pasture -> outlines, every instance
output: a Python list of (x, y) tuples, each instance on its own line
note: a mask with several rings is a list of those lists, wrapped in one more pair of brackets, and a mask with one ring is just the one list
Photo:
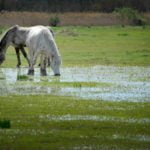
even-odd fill
[[(125, 26), (124, 28), (119, 26), (103, 27), (93, 26), (89, 27), (71, 26), (57, 27), (53, 28), (56, 34), (55, 36), (62, 58), (63, 63), (61, 69), (62, 75), (59, 77), (54, 77), (51, 69), (48, 69), (48, 77), (41, 77), (39, 73), (39, 67), (37, 66), (34, 76), (27, 76), (27, 61), (21, 56), (22, 64), (20, 69), (16, 69), (17, 59), (14, 49), (11, 47), (7, 50), (6, 61), (0, 67), (0, 121), (6, 120), (10, 122), (10, 126), (2, 128), (0, 123), (0, 149), (29, 150), (70, 149), (75, 150), (120, 149), (149, 149), (150, 145), (150, 84), (150, 26), (138, 27)], [(0, 30), (4, 31), (6, 27), (1, 27)]]

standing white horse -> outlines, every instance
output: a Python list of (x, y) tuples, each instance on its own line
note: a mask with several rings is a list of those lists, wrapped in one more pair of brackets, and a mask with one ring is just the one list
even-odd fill
[(30, 62), (28, 73), (29, 75), (33, 75), (34, 73), (34, 66), (36, 62), (38, 56), (41, 55), (41, 75), (46, 75), (46, 64), (44, 63), (46, 60), (46, 59), (50, 58), (50, 65), (55, 75), (60, 75), (60, 71), (61, 59), (57, 46), (53, 37), (53, 35), (48, 28), (43, 26), (23, 27), (17, 25), (10, 28), (3, 37), (0, 42), (0, 65), (5, 59), (5, 57), (6, 51), (9, 45), (13, 45), (15, 47), (22, 47), (26, 46), (29, 48), (29, 52)]

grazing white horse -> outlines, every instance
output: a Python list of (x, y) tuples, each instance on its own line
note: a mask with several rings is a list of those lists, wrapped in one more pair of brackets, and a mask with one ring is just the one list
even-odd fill
[(34, 66), (36, 62), (38, 56), (41, 55), (41, 75), (46, 75), (46, 65), (45, 61), (49, 58), (50, 58), (50, 65), (55, 75), (60, 75), (60, 72), (61, 58), (56, 44), (52, 33), (48, 28), (43, 26), (23, 27), (17, 25), (12, 27), (5, 33), (5, 34), (1, 40), (0, 43), (0, 65), (5, 59), (5, 57), (6, 51), (9, 45), (14, 45), (12, 46), (20, 48), (25, 46), (28, 47), (29, 51), (29, 68), (28, 73), (29, 75), (33, 75), (34, 73)]

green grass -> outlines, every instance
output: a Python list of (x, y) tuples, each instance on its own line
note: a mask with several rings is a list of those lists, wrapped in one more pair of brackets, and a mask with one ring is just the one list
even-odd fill
[[(150, 66), (150, 27), (148, 26), (144, 27), (121, 27), (117, 26), (109, 27), (82, 27), (76, 26), (78, 27), (57, 27), (53, 28), (56, 33), (56, 41), (60, 50), (62, 56), (63, 64), (64, 66), (89, 65), (117, 65), (122, 66), (127, 65)], [(6, 60), (2, 66), (3, 67), (15, 67), (17, 62), (16, 61), (16, 56), (15, 52), (11, 46), (7, 52)], [(27, 65), (26, 60), (22, 57), (23, 65)]]
[[(78, 149), (82, 149), (87, 146), (88, 148), (97, 149), (105, 148), (110, 149), (148, 149), (150, 145), (148, 141), (144, 140), (140, 140), (140, 136), (149, 137), (149, 123), (136, 122), (132, 122), (128, 121), (129, 120), (138, 120), (149, 117), (150, 111), (149, 109), (150, 105), (149, 103), (116, 102), (111, 102), (84, 100), (81, 101), (67, 97), (51, 96), (37, 95), (39, 96), (16, 96), (0, 97), (0, 115), (10, 120), (11, 122), (11, 129), (1, 129), (0, 132), (0, 149), (20, 149), (24, 150), (51, 149), (72, 149), (78, 146)], [(119, 121), (111, 120), (107, 119), (103, 121), (89, 120), (55, 120), (51, 120), (50, 117), (58, 118), (62, 116), (66, 116), (68, 115), (73, 116), (92, 116), (114, 118)], [(127, 120), (125, 123), (124, 120)]]
[(17, 80), (21, 80), (21, 81), (29, 79), (30, 78), (26, 75), (17, 75)]
[(36, 85), (40, 85), (54, 87), (73, 87), (77, 88), (88, 87), (96, 87), (100, 86), (105, 87), (112, 85), (108, 83), (104, 83), (90, 82), (56, 82), (58, 81), (50, 82), (44, 81), (42, 82), (37, 82), (33, 84)]
[[(140, 27), (124, 27), (126, 28), (118, 27), (93, 27), (89, 28), (83, 27), (66, 27), (66, 33), (69, 29), (70, 32), (77, 33), (73, 36), (69, 34), (67, 35), (62, 33), (57, 36), (56, 35), (57, 42), (60, 48), (60, 50), (62, 54), (63, 61), (65, 65), (81, 65), (79, 64), (88, 65), (101, 65), (99, 64), (106, 65), (138, 65), (149, 66), (150, 64), (150, 29), (149, 27), (144, 28)], [(57, 28), (58, 31), (63, 29)]]

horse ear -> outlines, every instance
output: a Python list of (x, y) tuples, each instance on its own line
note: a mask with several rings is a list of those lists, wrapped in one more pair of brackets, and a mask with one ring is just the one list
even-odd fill
[(14, 28), (18, 28), (20, 26), (16, 24), (17, 25), (11, 26)]
[(14, 28), (14, 29), (18, 29), (19, 25), (15, 25)]
[(13, 30), (11, 31), (16, 31), (17, 30), (19, 26), (18, 25), (14, 25), (11, 29)]

